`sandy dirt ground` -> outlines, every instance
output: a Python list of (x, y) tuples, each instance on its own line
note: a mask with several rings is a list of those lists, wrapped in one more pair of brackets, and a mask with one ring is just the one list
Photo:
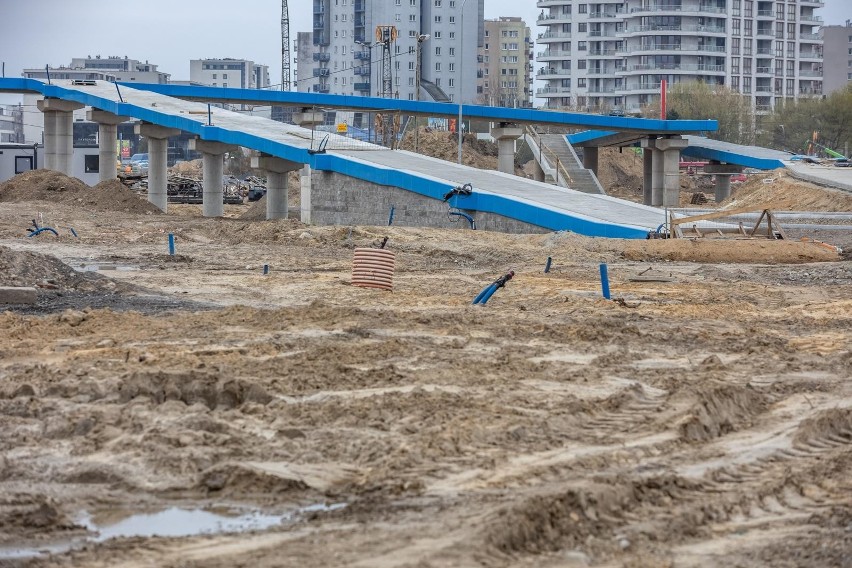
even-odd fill
[[(0, 286), (39, 286), (36, 305), (5, 307), (0, 324), (0, 566), (344, 567), (852, 566), (852, 273), (849, 261), (818, 244), (786, 241), (628, 241), (586, 238), (568, 233), (529, 235), (387, 227), (311, 227), (293, 220), (261, 221), (241, 218), (247, 207), (228, 207), (225, 219), (204, 219), (198, 206), (173, 207), (163, 215), (114, 186), (109, 195), (48, 177), (0, 186)], [(173, 509), (278, 514), (280, 523), (181, 537), (133, 535), (107, 539), (95, 533), (131, 517)], [(393, 292), (350, 286), (353, 248), (378, 245), (385, 237), (396, 258)], [(483, 307), (470, 302), (485, 285), (512, 268), (517, 275)], [(598, 267), (607, 262), (614, 301), (601, 299)], [(24, 236), (32, 219), (57, 228), (59, 235)], [(176, 255), (168, 255), (167, 234), (175, 234)]]

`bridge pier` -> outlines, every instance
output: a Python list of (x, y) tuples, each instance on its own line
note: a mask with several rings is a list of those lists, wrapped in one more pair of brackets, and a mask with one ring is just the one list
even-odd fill
[(305, 128), (312, 129), (317, 125), (324, 123), (324, 113), (321, 111), (315, 111), (305, 108), (299, 112), (293, 113), (293, 122), (298, 126)]
[(156, 206), (164, 212), (167, 211), (168, 198), (167, 193), (167, 160), (168, 138), (179, 135), (181, 130), (152, 124), (144, 123), (133, 126), (135, 133), (148, 139), (149, 168), (148, 175), (148, 201)]
[(44, 124), (45, 168), (63, 173), (67, 175), (72, 175), (73, 138), (73, 111), (83, 108), (85, 105), (71, 101), (62, 100), (53, 98), (46, 98), (37, 101), (37, 106), (44, 116)]
[[(651, 160), (651, 206), (675, 207), (679, 205), (680, 176), (679, 169), (680, 150), (688, 146), (688, 141), (680, 137), (672, 137), (670, 138), (644, 139), (642, 143), (643, 149), (652, 148)], [(643, 179), (647, 180), (647, 173), (644, 173)], [(643, 163), (647, 166), (647, 161)]]
[(731, 164), (723, 164), (716, 160), (711, 160), (704, 168), (705, 173), (715, 175), (715, 199), (716, 203), (720, 203), (730, 197), (731, 187), (731, 175), (742, 173), (743, 167)]
[(224, 166), (224, 153), (234, 150), (234, 146), (214, 141), (201, 140), (196, 138), (191, 140), (189, 145), (191, 149), (202, 153), (202, 181), (203, 185), (202, 196), (203, 217), (222, 217), (224, 212), (223, 178)]
[(267, 179), (266, 206), (266, 220), (286, 219), (288, 215), (288, 172), (300, 169), (302, 164), (267, 155), (252, 157), (251, 162), (252, 168), (265, 170)]
[[(308, 225), (311, 221), (311, 181), (312, 177), (310, 165), (305, 164), (300, 173), (300, 220)], [(324, 123), (324, 113), (321, 111), (312, 111), (308, 108), (303, 108), (301, 112), (293, 113), (293, 122), (300, 127), (313, 129), (318, 125)]]
[(583, 148), (583, 168), (590, 170), (597, 176), (598, 172), (599, 154), (599, 147), (587, 146)]
[(653, 158), (654, 150), (650, 147), (643, 147), (643, 205), (652, 205), (652, 186), (653, 180), (652, 176)]
[(497, 126), (491, 129), (491, 136), (497, 141), (498, 151), (498, 171), (505, 173), (514, 174), (515, 141), (523, 135), (523, 129), (513, 123), (501, 122)]
[(99, 132), (98, 136), (99, 152), (99, 160), (98, 164), (99, 172), (99, 181), (103, 182), (115, 179), (117, 175), (116, 165), (117, 159), (117, 151), (116, 147), (117, 137), (117, 125), (130, 119), (129, 117), (117, 115), (113, 113), (93, 108), (87, 112), (87, 120), (98, 123)]

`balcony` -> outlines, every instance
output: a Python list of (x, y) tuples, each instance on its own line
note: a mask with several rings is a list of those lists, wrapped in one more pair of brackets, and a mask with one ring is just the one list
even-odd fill
[(799, 77), (806, 78), (822, 78), (823, 74), (822, 71), (814, 70), (799, 70)]
[(371, 86), (369, 82), (357, 82), (353, 84), (354, 91), (355, 90), (361, 92), (365, 92), (369, 93), (370, 89), (370, 85)]
[(536, 20), (537, 25), (544, 26), (572, 23), (572, 14), (545, 14), (543, 13), (538, 16), (537, 22)]
[(615, 18), (620, 17), (624, 14), (613, 12), (597, 11), (599, 12), (592, 12), (588, 13), (588, 19), (600, 19)]
[(323, 93), (329, 93), (330, 89), (330, 87), (326, 84), (315, 84), (313, 87), (314, 92)]
[(822, 52), (814, 50), (802, 50), (799, 55), (799, 59), (822, 59)]
[(539, 61), (545, 61), (565, 59), (570, 58), (571, 54), (571, 50), (545, 50), (536, 54), (536, 59)]
[(312, 54), (313, 61), (318, 62), (326, 62), (330, 61), (330, 53), (324, 52), (320, 52), (318, 53), (316, 52)]
[(536, 3), (536, 7), (542, 8), (546, 8), (556, 6), (561, 6), (566, 4), (566, 0), (538, 0)]
[(803, 40), (808, 40), (819, 41), (823, 39), (821, 35), (820, 34), (810, 33), (801, 33), (800, 35), (800, 39)]
[(656, 94), (660, 92), (661, 84), (659, 83), (637, 83), (626, 85), (616, 88), (617, 93), (630, 94)]
[(558, 79), (571, 77), (572, 73), (570, 69), (554, 68), (540, 68), (536, 74), (536, 79), (542, 80), (551, 79)]
[(822, 18), (821, 16), (809, 15), (801, 15), (799, 18), (800, 21), (807, 22), (817, 22), (821, 24), (822, 22)]
[(592, 30), (588, 32), (588, 38), (610, 38), (614, 39), (618, 37), (614, 31)]
[(313, 70), (312, 68), (313, 76), (314, 77), (328, 77), (330, 74), (330, 69), (326, 68), (314, 68)]
[(570, 96), (572, 92), (570, 87), (548, 87), (546, 88), (541, 88), (536, 90), (536, 97), (559, 97)]
[(571, 32), (547, 32), (537, 35), (537, 41), (541, 43), (559, 42), (566, 41), (571, 39)]
[(354, 52), (353, 55), (356, 60), (371, 60), (371, 55), (370, 51), (361, 51), (359, 52)]
[(371, 69), (369, 65), (361, 65), (363, 66), (358, 66), (353, 69), (355, 75), (362, 76), (370, 76), (371, 72)]
[(606, 49), (590, 49), (587, 53), (588, 57), (621, 57), (623, 52), (614, 48), (608, 48)]
[(775, 19), (775, 12), (772, 10), (758, 10), (757, 13), (757, 18), (760, 19)]
[(656, 24), (654, 25), (634, 26), (626, 28), (626, 33), (631, 34), (654, 32), (695, 32), (721, 34), (725, 34), (725, 28), (721, 26), (693, 25), (660, 25)]

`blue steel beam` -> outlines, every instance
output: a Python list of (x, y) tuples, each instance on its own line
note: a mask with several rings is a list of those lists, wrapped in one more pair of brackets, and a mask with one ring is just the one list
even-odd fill
[[(149, 84), (119, 83), (131, 87), (177, 98), (208, 102), (225, 102), (235, 104), (278, 105), (309, 108), (314, 107), (354, 110), (373, 112), (388, 111), (411, 115), (454, 118), (458, 116), (458, 104), (448, 103), (313, 93), (163, 84)], [(540, 110), (532, 109), (483, 106), (466, 104), (461, 106), (463, 118), (497, 122), (542, 124), (674, 135), (718, 130), (718, 123), (714, 120), (659, 120)]]

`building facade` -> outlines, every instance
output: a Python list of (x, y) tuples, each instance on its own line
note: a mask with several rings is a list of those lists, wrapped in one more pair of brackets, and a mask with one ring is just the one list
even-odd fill
[(73, 58), (69, 65), (45, 69), (23, 69), (23, 76), (28, 78), (47, 79), (48, 73), (52, 79), (120, 81), (144, 83), (169, 83), (170, 74), (158, 71), (157, 65), (130, 59), (126, 56), (122, 57), (114, 56), (102, 57), (98, 55), (94, 57), (88, 56), (84, 58)]
[[(297, 34), (297, 87), (299, 91), (365, 96), (386, 96), (411, 100), (417, 99), (417, 55), (420, 48), (421, 99), (432, 99), (430, 87), (438, 87), (450, 100), (472, 102), (476, 99), (477, 52), (484, 34), (484, 0), (313, 0), (313, 28), (309, 37), (303, 33)], [(377, 34), (377, 27), (387, 31), (390, 26), (395, 30), (392, 34)]]
[(520, 17), (502, 17), (484, 21), (484, 42), (479, 51), (480, 68), (477, 72), (477, 102), (484, 105), (514, 107), (532, 107), (532, 75), (533, 46), (530, 30)]
[(0, 144), (20, 143), (24, 143), (23, 124), (23, 105), (0, 105)]
[(268, 66), (257, 64), (252, 61), (229, 58), (222, 59), (204, 59), (190, 60), (190, 83), (230, 88), (255, 89), (261, 89), (270, 87), (269, 70)]
[(842, 89), (852, 83), (852, 21), (847, 20), (846, 26), (826, 26), (822, 28), (824, 47), (824, 84), (823, 89), (826, 94)]
[(535, 93), (545, 99), (547, 108), (575, 107), (582, 110), (605, 111), (618, 107), (628, 112), (639, 112), (643, 106), (658, 102), (661, 82), (665, 79), (669, 86), (679, 83), (699, 81), (728, 87), (750, 97), (758, 113), (767, 112), (786, 98), (821, 95), (823, 91), (821, 18), (815, 14), (824, 4), (824, 0), (599, 0), (595, 2), (572, 0), (537, 0), (541, 11), (537, 23), (547, 29), (536, 41), (545, 48), (538, 52), (536, 78), (547, 83)]

